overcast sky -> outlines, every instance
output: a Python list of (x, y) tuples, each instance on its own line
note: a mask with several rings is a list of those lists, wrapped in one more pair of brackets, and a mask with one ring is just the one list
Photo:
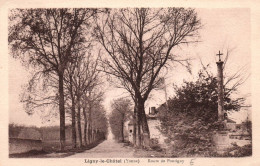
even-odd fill
[[(182, 47), (182, 50), (178, 50), (178, 53), (184, 56), (193, 58), (192, 65), (192, 71), (193, 75), (190, 75), (185, 68), (178, 66), (169, 71), (166, 77), (167, 91), (167, 96), (170, 97), (173, 95), (173, 91), (172, 84), (174, 83), (180, 85), (185, 80), (190, 80), (195, 79), (197, 71), (200, 67), (199, 58), (206, 64), (210, 63), (212, 72), (216, 74), (216, 62), (217, 58), (216, 55), (219, 50), (225, 54), (226, 49), (230, 48), (234, 48), (230, 56), (229, 63), (225, 72), (230, 74), (236, 71), (241, 67), (247, 65), (247, 72), (250, 73), (250, 65), (251, 61), (250, 50), (250, 13), (249, 9), (235, 8), (233, 9), (197, 9), (198, 15), (201, 20), (203, 27), (200, 32), (201, 37), (200, 40), (201, 42), (192, 46), (186, 46)], [(19, 96), (22, 90), (21, 86), (27, 83), (28, 79), (28, 74), (25, 68), (21, 65), (19, 61), (9, 57), (9, 107), (10, 111), (9, 118), (10, 122), (29, 125), (34, 125), (38, 126), (59, 124), (58, 120), (55, 122), (43, 123), (40, 117), (41, 113), (40, 112), (33, 114), (35, 115), (28, 116), (25, 112), (22, 105), (19, 101), (20, 100)], [(110, 109), (110, 102), (116, 98), (126, 96), (120, 89), (115, 89), (111, 87), (107, 87), (106, 97), (104, 103), (108, 113)], [(165, 101), (165, 95), (163, 91), (153, 91), (150, 98), (146, 103), (146, 110), (151, 106), (158, 106)], [(241, 88), (241, 95), (249, 94), (251, 91), (250, 77)], [(245, 111), (241, 113), (232, 115), (232, 118), (239, 122), (244, 119), (247, 113)], [(247, 102), (250, 103), (250, 97)]]

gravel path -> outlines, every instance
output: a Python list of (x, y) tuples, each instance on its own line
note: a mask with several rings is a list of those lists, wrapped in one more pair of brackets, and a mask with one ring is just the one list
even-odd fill
[(110, 133), (107, 140), (104, 141), (93, 149), (87, 150), (81, 153), (78, 153), (74, 155), (68, 156), (70, 158), (133, 158), (134, 150), (132, 147), (127, 146), (123, 146), (123, 143), (118, 143), (114, 141)]

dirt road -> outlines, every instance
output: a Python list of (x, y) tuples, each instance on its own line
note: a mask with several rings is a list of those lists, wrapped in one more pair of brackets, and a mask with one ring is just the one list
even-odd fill
[(127, 146), (123, 146), (123, 145), (124, 144), (115, 142), (112, 137), (111, 134), (109, 134), (108, 139), (103, 142), (94, 148), (89, 150), (83, 151), (85, 152), (74, 154), (76, 155), (67, 156), (70, 158), (132, 158), (134, 153), (134, 149), (131, 147)]

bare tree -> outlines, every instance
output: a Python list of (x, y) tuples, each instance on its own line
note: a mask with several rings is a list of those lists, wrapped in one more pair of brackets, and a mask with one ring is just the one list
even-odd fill
[[(235, 51), (235, 47), (231, 48), (227, 47), (229, 48), (224, 49), (223, 62), (224, 62), (223, 66), (224, 78), (224, 93), (226, 97), (230, 97), (232, 95), (237, 93), (242, 85), (247, 81), (250, 76), (250, 72), (248, 69), (248, 64), (243, 65), (235, 70), (233, 67), (231, 71), (228, 70), (232, 67), (230, 62), (233, 62), (229, 59), (231, 58), (233, 53), (231, 52)], [(209, 69), (211, 65), (209, 64), (204, 64), (201, 59), (199, 59), (203, 70), (208, 77), (212, 76), (213, 74)], [(246, 96), (241, 96), (241, 94), (239, 98), (233, 100), (239, 108), (245, 106), (244, 103), (245, 100), (248, 94), (244, 95)]]
[(131, 101), (128, 99), (120, 98), (118, 99), (113, 101), (112, 106), (111, 104), (112, 110), (112, 112), (110, 116), (110, 121), (111, 129), (116, 138), (121, 138), (121, 141), (124, 142), (124, 125), (127, 119), (128, 120), (130, 116), (131, 114), (132, 116), (131, 107)]
[(224, 93), (227, 93), (227, 95), (230, 95), (231, 91), (232, 92), (238, 91), (241, 86), (242, 85), (247, 81), (250, 76), (250, 71), (248, 71), (248, 64), (246, 64), (238, 68), (235, 72), (229, 73), (227, 72), (228, 68), (230, 65), (230, 60), (229, 60), (232, 55), (232, 52), (236, 49), (234, 48), (227, 48), (225, 52), (226, 52), (224, 60), (223, 70), (224, 72), (224, 87), (228, 88), (226, 89), (228, 90)]
[(57, 78), (54, 73), (50, 72), (48, 74), (48, 78), (50, 79), (43, 79), (47, 76), (44, 73), (40, 72), (35, 72), (37, 73), (32, 73), (31, 78), (30, 76), (28, 84), (23, 86), (23, 91), (20, 95), (20, 99), (23, 104), (24, 102), (24, 107), (27, 114), (29, 115), (33, 114), (36, 110), (40, 110), (51, 116), (45, 118), (49, 119), (53, 114), (54, 116), (55, 112), (44, 111), (46, 110), (43, 108), (50, 108), (55, 110), (58, 106), (58, 97), (57, 93), (53, 93), (58, 87), (57, 82), (56, 84)]
[(100, 82), (94, 86), (86, 93), (85, 94), (82, 99), (83, 101), (83, 107), (84, 125), (84, 140), (85, 144), (90, 143), (93, 141), (92, 139), (93, 125), (92, 127), (93, 115), (93, 109), (99, 106), (101, 106), (101, 102), (103, 101), (103, 97), (104, 93), (101, 89), (100, 91)]
[[(83, 54), (75, 61), (74, 62), (70, 64), (66, 73), (66, 84), (68, 88), (69, 95), (71, 99), (71, 106), (72, 128), (74, 128), (72, 132), (74, 145), (76, 141), (74, 140), (76, 136), (75, 134), (76, 132), (74, 131), (75, 127), (76, 129), (75, 124), (77, 118), (77, 124), (79, 139), (79, 143), (80, 143), (79, 147), (82, 147), (82, 142), (81, 121), (81, 113), (82, 115), (81, 109), (85, 109), (86, 98), (85, 97), (88, 92), (89, 91), (99, 83), (98, 81), (99, 77), (99, 71), (97, 71), (97, 58), (96, 56), (96, 60), (91, 53), (86, 54), (88, 55)], [(77, 107), (77, 114), (75, 110), (76, 108), (74, 107)]]
[(68, 65), (68, 63), (74, 60), (76, 55), (73, 53), (77, 52), (85, 47), (85, 35), (83, 35), (89, 26), (88, 20), (96, 13), (96, 9), (19, 9), (10, 11), (9, 20), (9, 44), (12, 52), (11, 53), (13, 57), (21, 59), (26, 64), (31, 66), (38, 72), (44, 73), (45, 79), (48, 79), (49, 73), (52, 72), (57, 76), (58, 94), (59, 104), (60, 126), (60, 148), (63, 150), (65, 146), (65, 119), (64, 96), (63, 82), (64, 78), (64, 72)]
[(106, 134), (107, 134), (108, 128), (108, 121), (106, 116), (106, 112), (103, 106), (99, 103), (100, 104), (96, 104), (92, 109), (93, 110), (92, 115), (92, 119), (91, 124), (92, 128), (91, 133), (91, 139), (92, 141), (96, 141), (100, 139), (104, 139)]
[[(72, 142), (73, 148), (76, 148), (76, 129), (76, 102), (75, 87), (73, 83), (73, 79), (74, 73), (76, 69), (76, 65), (73, 63), (71, 63), (67, 69), (66, 68), (64, 79), (65, 83), (65, 93), (69, 94), (68, 95), (68, 99), (70, 99), (70, 103), (68, 103), (68, 107), (70, 107), (70, 111), (71, 111), (69, 115), (71, 116), (71, 120), (72, 130), (71, 129), (72, 135)], [(67, 89), (68, 92), (66, 92)]]
[(149, 139), (150, 135), (144, 108), (144, 104), (152, 90), (158, 86), (162, 81), (159, 76), (160, 71), (168, 65), (170, 61), (173, 62), (184, 63), (186, 62), (185, 58), (180, 59), (173, 53), (173, 49), (184, 44), (192, 43), (197, 41), (198, 31), (201, 26), (200, 22), (194, 9), (174, 8), (157, 9), (141, 8), (136, 8), (132, 9), (115, 9), (110, 11), (110, 14), (101, 16), (96, 22), (95, 34), (98, 41), (103, 47), (106, 53), (106, 57), (102, 59), (103, 63), (103, 71), (117, 79), (119, 81), (117, 86), (126, 89), (131, 95), (133, 97), (136, 104), (138, 119), (141, 121), (143, 134)]

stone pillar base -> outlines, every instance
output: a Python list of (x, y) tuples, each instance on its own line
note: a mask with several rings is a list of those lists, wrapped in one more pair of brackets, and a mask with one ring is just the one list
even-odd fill
[(217, 131), (213, 137), (213, 140), (216, 146), (216, 149), (218, 153), (224, 153), (224, 152), (227, 148), (231, 147), (230, 139), (229, 136), (229, 132), (227, 131), (218, 131), (218, 133)]

